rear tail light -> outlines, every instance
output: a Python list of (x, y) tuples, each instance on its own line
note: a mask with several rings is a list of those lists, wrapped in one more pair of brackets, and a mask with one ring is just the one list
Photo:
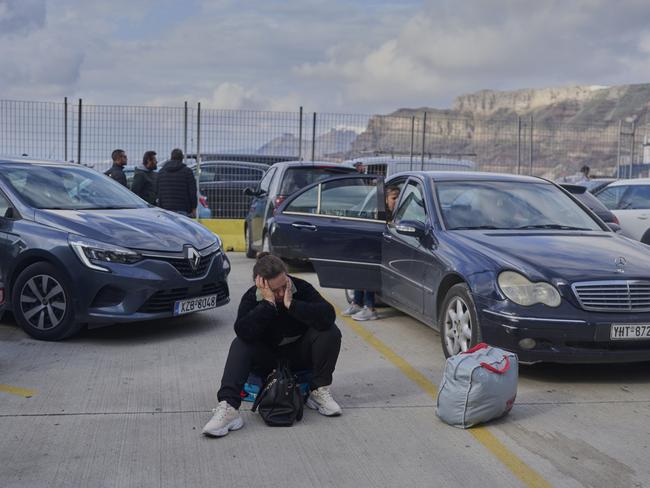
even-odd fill
[(208, 208), (207, 199), (205, 196), (201, 196), (200, 198), (199, 196), (199, 201), (202, 207), (203, 206), (204, 208)]
[(616, 216), (617, 215), (613, 215), (613, 223), (618, 224), (616, 225), (620, 225), (620, 221), (619, 220)]
[(4, 288), (0, 288), (0, 305), (4, 304), (5, 298), (5, 290)]

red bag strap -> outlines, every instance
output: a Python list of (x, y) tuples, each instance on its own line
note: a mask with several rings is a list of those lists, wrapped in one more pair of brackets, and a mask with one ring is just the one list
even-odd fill
[(473, 353), (477, 351), (482, 349), (486, 349), (489, 347), (488, 344), (484, 343), (480, 343), (460, 354), (468, 354)]
[(505, 355), (502, 356), (505, 361), (503, 368), (499, 369), (487, 363), (483, 362), (480, 363), (481, 366), (486, 369), (494, 373), (501, 374), (503, 374), (508, 371), (510, 367), (510, 363), (509, 358)]

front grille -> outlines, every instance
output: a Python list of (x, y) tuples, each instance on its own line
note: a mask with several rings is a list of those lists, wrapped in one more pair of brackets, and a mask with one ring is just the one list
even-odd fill
[(650, 281), (629, 281), (622, 280), (618, 281), (600, 281), (573, 283), (572, 288), (575, 295), (583, 309), (590, 311), (625, 312), (639, 312), (650, 311)]
[(226, 282), (221, 282), (217, 283), (211, 283), (203, 285), (199, 290), (187, 288), (179, 288), (168, 290), (159, 291), (152, 295), (140, 308), (137, 312), (146, 313), (154, 313), (173, 312), (174, 303), (177, 301), (201, 296), (217, 294), (217, 301), (219, 302), (228, 298), (229, 294), (228, 286)]
[(184, 258), (168, 258), (162, 257), (148, 258), (167, 262), (173, 266), (183, 277), (190, 278), (197, 278), (205, 275), (214, 257), (217, 253), (216, 252), (201, 257), (197, 266), (196, 269), (193, 269), (188, 259)]

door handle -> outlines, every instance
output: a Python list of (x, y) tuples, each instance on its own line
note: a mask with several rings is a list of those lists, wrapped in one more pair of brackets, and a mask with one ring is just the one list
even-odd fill
[(647, 220), (649, 216), (647, 215), (649, 214), (642, 214), (638, 216), (638, 219), (641, 220)]
[(389, 233), (384, 232), (382, 235), (384, 239), (388, 241), (392, 241), (393, 240), (393, 236)]
[(308, 224), (296, 223), (292, 223), (291, 226), (295, 228), (308, 230), (312, 231), (316, 231), (317, 229), (316, 225)]

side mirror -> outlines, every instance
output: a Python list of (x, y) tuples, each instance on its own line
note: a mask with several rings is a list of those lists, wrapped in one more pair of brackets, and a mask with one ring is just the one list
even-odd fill
[(256, 194), (255, 190), (252, 188), (248, 187), (243, 190), (243, 194), (246, 196), (255, 196)]
[(620, 225), (612, 222), (606, 224), (613, 232), (620, 232), (621, 230), (621, 229)]
[(399, 234), (413, 237), (417, 238), (421, 238), (425, 236), (426, 232), (426, 228), (424, 223), (417, 221), (405, 220), (398, 223), (395, 227), (396, 232)]

